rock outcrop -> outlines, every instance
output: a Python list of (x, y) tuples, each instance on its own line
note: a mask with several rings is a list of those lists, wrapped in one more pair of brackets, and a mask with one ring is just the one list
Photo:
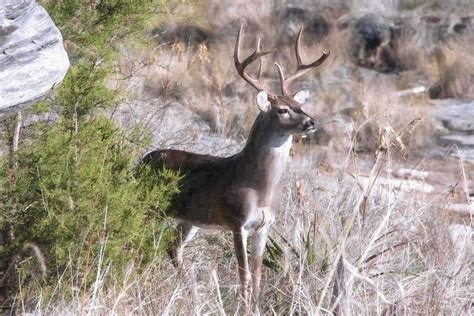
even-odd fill
[(32, 0), (5, 0), (0, 2), (0, 119), (36, 101), (59, 85), (63, 79), (70, 65), (67, 54), (64, 48), (62, 36), (44, 8)]
[(330, 23), (321, 15), (302, 6), (298, 6), (289, 4), (273, 13), (276, 15), (279, 22), (277, 26), (278, 33), (277, 40), (277, 46), (294, 46), (295, 37), (298, 32), (300, 27), (304, 26), (304, 35), (303, 40), (306, 45), (314, 45), (314, 43), (318, 43), (330, 33), (331, 27)]
[(442, 145), (448, 146), (454, 144), (458, 146), (459, 150), (463, 152), (464, 158), (474, 162), (474, 102), (465, 102), (449, 100), (445, 100), (445, 102), (440, 102), (436, 111), (435, 116), (439, 122), (441, 122), (446, 131), (445, 135), (440, 135), (439, 140)]
[(350, 29), (349, 55), (353, 63), (359, 66), (375, 70), (384, 73), (397, 72), (403, 69), (403, 65), (398, 56), (397, 51), (398, 43), (401, 33), (401, 21), (396, 20), (373, 14), (367, 14), (357, 18), (345, 16), (339, 19), (338, 24), (339, 29)]

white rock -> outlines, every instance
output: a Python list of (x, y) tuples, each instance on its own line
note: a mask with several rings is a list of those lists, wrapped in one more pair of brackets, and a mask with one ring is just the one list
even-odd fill
[[(428, 193), (432, 193), (434, 191), (434, 187), (426, 182), (413, 179), (400, 179), (393, 177), (392, 178), (378, 177), (374, 187), (379, 187), (386, 188), (390, 186), (394, 191), (412, 192), (416, 191)], [(359, 177), (359, 181), (365, 186), (367, 185), (369, 178), (364, 176)]]
[(458, 145), (467, 146), (474, 146), (474, 135), (468, 135), (450, 134), (452, 135), (441, 136), (441, 138), (440, 139), (445, 141), (449, 143), (453, 143)]
[(60, 84), (69, 68), (69, 60), (63, 45), (63, 40), (59, 31), (45, 10), (33, 0), (0, 0), (0, 119), (7, 114), (15, 111), (24, 106), (31, 104)]
[(452, 131), (458, 131), (465, 132), (469, 133), (474, 131), (474, 102), (462, 102), (454, 100), (446, 100), (445, 102), (441, 102), (439, 107), (435, 114), (436, 118), (441, 121), (446, 128)]
[(152, 99), (147, 101), (143, 101), (135, 100), (128, 102), (121, 103), (113, 112), (113, 119), (125, 130), (131, 130), (137, 126), (151, 133), (152, 142), (149, 150), (171, 148), (189, 151), (204, 154), (210, 154), (218, 156), (228, 156), (234, 154), (241, 148), (243, 144), (239, 144), (233, 140), (212, 132), (210, 127), (201, 117), (185, 106), (176, 101), (165, 105), (160, 99)]
[(423, 180), (427, 178), (429, 176), (429, 172), (412, 169), (402, 168), (392, 170), (394, 169), (387, 168), (386, 172), (390, 172), (395, 176), (401, 178), (407, 179), (410, 178)]

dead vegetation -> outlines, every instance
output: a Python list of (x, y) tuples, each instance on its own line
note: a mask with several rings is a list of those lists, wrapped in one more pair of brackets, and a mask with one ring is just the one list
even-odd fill
[[(302, 13), (282, 2), (276, 7), (269, 2), (239, 1), (209, 2), (207, 7), (198, 5), (185, 9), (198, 16), (198, 26), (184, 22), (169, 29), (176, 33), (163, 35), (160, 30), (169, 30), (165, 24), (154, 33), (154, 50), (124, 48), (119, 73), (128, 79), (116, 82), (138, 99), (160, 98), (160, 108), (177, 103), (191, 111), (209, 126), (207, 133), (233, 139), (232, 147), (243, 143), (257, 110), (253, 103), (253, 93), (239, 80), (232, 63), (232, 46), (243, 15), (249, 31), (264, 34), (263, 47), (279, 47), (279, 52), (266, 59), (264, 75), (272, 86), (277, 82), (272, 62), (281, 62), (285, 68), (291, 67), (291, 49), (284, 40), (295, 22), (315, 23), (311, 17), (321, 16), (313, 35), (318, 40), (305, 43), (313, 51), (329, 48), (332, 56), (324, 67), (300, 86), (311, 90), (310, 107), (304, 110), (322, 119), (324, 130), (323, 137), (303, 140), (294, 146), (295, 154), (286, 178), (280, 213), (267, 248), (259, 311), (263, 314), (444, 314), (459, 315), (472, 313), (472, 216), (474, 164), (447, 155), (449, 148), (439, 148), (436, 138), (440, 125), (431, 114), (430, 98), (453, 97), (463, 99), (472, 98), (473, 56), (472, 26), (445, 22), (455, 33), (433, 39), (427, 25), (418, 28), (422, 15), (430, 24), (444, 25), (435, 18), (446, 16), (444, 1), (379, 1), (377, 7), (387, 9), (384, 3), (396, 3), (384, 13), (401, 16), (405, 27), (390, 52), (395, 51), (401, 66), (398, 72), (384, 73), (373, 67), (360, 68), (350, 60), (351, 31), (337, 27), (338, 19), (345, 15), (361, 17), (354, 2), (339, 1), (326, 5), (303, 1), (302, 7), (309, 10)], [(23, 311), (52, 314), (86, 313), (97, 314), (239, 314), (244, 309), (236, 299), (239, 285), (230, 234), (204, 232), (184, 250), (186, 271), (176, 271), (169, 261), (157, 261), (139, 274), (132, 265), (128, 268), (124, 282), (114, 282), (114, 271), (105, 269), (88, 293), (78, 293), (81, 280), (62, 280), (46, 302), (40, 293), (32, 300), (28, 292), (19, 291), (16, 301), (28, 303)], [(171, 147), (193, 149), (199, 141), (190, 130), (187, 139), (170, 143)], [(149, 109), (152, 126), (160, 134), (160, 126), (171, 126), (159, 120), (163, 111)], [(462, 1), (449, 1), (450, 12), (464, 18), (462, 9), (455, 10), (456, 4), (470, 6)], [(175, 119), (181, 124), (180, 131), (185, 135), (188, 122)], [(276, 12), (278, 17), (289, 17), (284, 24), (271, 15)], [(370, 10), (372, 1), (363, 1), (365, 10)], [(378, 58), (376, 53), (369, 52), (368, 58)]]
[[(399, 143), (389, 127), (381, 128), (378, 154), (373, 160), (359, 157), (350, 151), (336, 159), (331, 168), (320, 166), (314, 170), (319, 161), (311, 148), (305, 147), (302, 154), (294, 158), (286, 183), (279, 216), (267, 248), (259, 312), (263, 314), (329, 314), (333, 313), (378, 314), (468, 314), (472, 307), (472, 277), (470, 267), (472, 252), (472, 206), (470, 216), (462, 216), (454, 210), (454, 205), (465, 204), (465, 195), (450, 194), (449, 185), (464, 181), (462, 165), (448, 161), (461, 172), (454, 173), (441, 188), (434, 180), (425, 163), (406, 162), (403, 170), (397, 161)], [(243, 312), (244, 308), (236, 298), (239, 288), (231, 234), (202, 232), (185, 250), (185, 271), (179, 271), (173, 268), (170, 261), (157, 260), (141, 273), (137, 273), (134, 266), (128, 266), (123, 282), (113, 282), (115, 272), (104, 267), (95, 284), (86, 294), (73, 290), (80, 287), (74, 277), (62, 280), (46, 302), (37, 297), (36, 303), (29, 300), (28, 310), (43, 313), (59, 313), (126, 314), (130, 313), (161, 314), (233, 314)], [(25, 292), (20, 291), (16, 300), (25, 300)], [(453, 190), (463, 191), (462, 184)]]

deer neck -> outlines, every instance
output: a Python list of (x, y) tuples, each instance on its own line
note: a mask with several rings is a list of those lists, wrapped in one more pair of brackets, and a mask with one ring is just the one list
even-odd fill
[(280, 133), (272, 128), (270, 119), (264, 113), (260, 113), (254, 123), (250, 133), (249, 137), (245, 146), (240, 155), (252, 169), (250, 171), (256, 183), (258, 183), (263, 193), (271, 194), (277, 186), (284, 171), (289, 158), (289, 154), (292, 142), (292, 136)]

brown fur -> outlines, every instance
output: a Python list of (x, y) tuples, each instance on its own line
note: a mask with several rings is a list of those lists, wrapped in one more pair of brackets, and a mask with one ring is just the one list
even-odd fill
[[(158, 170), (164, 166), (171, 169), (181, 171), (183, 177), (179, 184), (180, 192), (174, 200), (169, 211), (170, 215), (177, 218), (181, 224), (178, 228), (179, 237), (176, 246), (177, 250), (169, 250), (176, 264), (181, 263), (180, 252), (189, 232), (193, 226), (205, 228), (231, 230), (234, 234), (237, 243), (241, 243), (243, 235), (255, 233), (256, 243), (262, 244), (261, 237), (265, 240), (269, 227), (274, 220), (276, 207), (278, 203), (279, 181), (286, 167), (293, 133), (314, 129), (316, 124), (313, 119), (303, 112), (297, 102), (287, 97), (282, 97), (275, 101), (269, 111), (260, 113), (253, 126), (248, 140), (243, 150), (236, 155), (224, 158), (169, 149), (153, 151), (143, 158), (143, 162)], [(249, 273), (245, 267), (247, 258), (241, 247), (236, 246), (240, 266), (242, 283), (246, 287), (249, 280)], [(258, 295), (261, 266), (261, 254), (260, 258), (254, 259), (254, 294)], [(289, 110), (287, 115), (278, 112), (282, 107)], [(253, 249), (262, 254), (264, 249)]]
[(330, 54), (324, 51), (320, 58), (308, 65), (302, 62), (300, 45), (303, 29), (299, 31), (295, 46), (298, 65), (296, 72), (286, 79), (281, 66), (276, 64), (280, 76), (282, 96), (266, 92), (259, 78), (253, 78), (245, 70), (246, 66), (274, 50), (260, 51), (260, 41), (258, 41), (256, 51), (240, 62), (240, 45), (242, 40), (243, 26), (241, 26), (234, 51), (234, 63), (239, 74), (243, 79), (259, 91), (257, 95), (257, 104), (261, 111), (253, 125), (247, 142), (241, 153), (225, 158), (203, 155), (176, 150), (157, 150), (146, 155), (142, 162), (158, 170), (164, 166), (182, 172), (183, 176), (179, 184), (180, 191), (170, 206), (170, 214), (178, 219), (177, 231), (178, 235), (176, 242), (169, 251), (175, 265), (181, 265), (183, 247), (194, 235), (198, 227), (202, 228), (232, 230), (235, 250), (238, 263), (244, 301), (248, 302), (248, 284), (251, 278), (247, 254), (247, 237), (253, 233), (253, 242), (251, 258), (254, 301), (259, 297), (262, 260), (269, 229), (275, 218), (279, 192), (279, 183), (289, 157), (292, 140), (292, 134), (315, 131), (318, 127), (314, 119), (302, 111), (300, 102), (307, 98), (306, 91), (292, 95), (289, 87), (293, 81), (323, 63)]

